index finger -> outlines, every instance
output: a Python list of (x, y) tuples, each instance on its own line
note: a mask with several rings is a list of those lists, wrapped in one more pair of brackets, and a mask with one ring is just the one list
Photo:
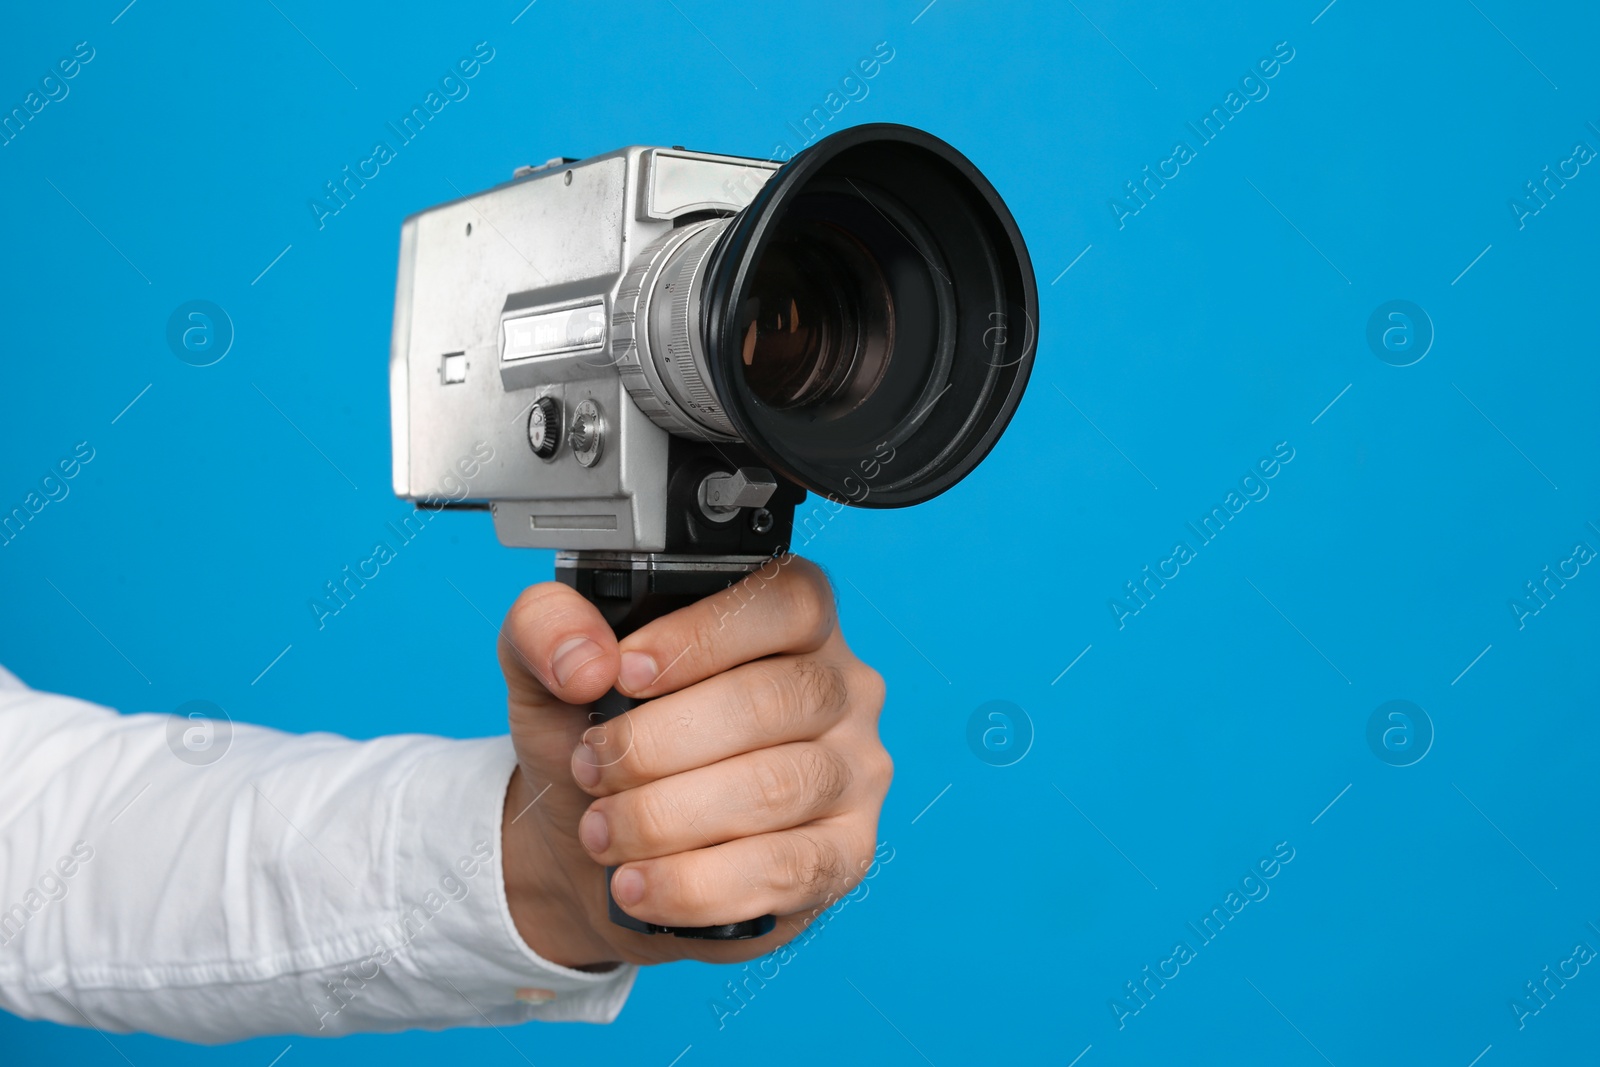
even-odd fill
[(768, 561), (729, 588), (645, 625), (622, 641), (617, 690), (631, 697), (647, 698), (678, 690), (744, 663), (775, 654), (812, 652), (822, 647), (837, 627), (833, 591), (821, 569), (802, 557), (787, 555)]

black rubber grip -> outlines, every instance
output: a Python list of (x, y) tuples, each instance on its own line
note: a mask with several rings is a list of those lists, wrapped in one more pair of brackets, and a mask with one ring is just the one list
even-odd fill
[[(730, 564), (726, 567), (678, 571), (630, 569), (624, 561), (614, 568), (601, 565), (588, 565), (571, 568), (558, 565), (556, 577), (577, 590), (598, 607), (619, 638), (625, 637), (650, 621), (723, 590), (749, 573), (750, 567)], [(706, 940), (744, 940), (763, 936), (775, 929), (776, 917), (767, 915), (738, 922), (704, 927), (669, 927), (642, 921), (624, 912), (610, 894), (610, 879), (616, 868), (607, 868), (608, 913), (614, 924), (643, 934), (668, 934), (684, 938)], [(594, 702), (591, 718), (597, 723), (613, 720), (640, 703), (613, 690)]]

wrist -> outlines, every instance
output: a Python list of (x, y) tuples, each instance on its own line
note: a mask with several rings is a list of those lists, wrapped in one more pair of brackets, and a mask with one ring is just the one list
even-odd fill
[[(552, 963), (581, 970), (608, 970), (620, 961), (620, 956), (596, 930), (596, 922), (585, 906), (582, 885), (586, 872), (572, 872), (548, 834), (547, 826), (531, 809), (538, 794), (519, 765), (513, 772), (507, 787), (501, 834), (502, 864), (506, 899), (518, 934), (533, 952)], [(577, 861), (595, 867), (584, 855)]]

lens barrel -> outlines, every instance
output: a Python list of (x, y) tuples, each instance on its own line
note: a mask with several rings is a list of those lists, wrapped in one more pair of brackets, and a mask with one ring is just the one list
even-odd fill
[(936, 137), (909, 127), (875, 123), (841, 131), (802, 151), (775, 173), (739, 215), (681, 226), (640, 255), (620, 294), (636, 302), (626, 319), (636, 340), (619, 364), (633, 396), (654, 420), (673, 432), (703, 439), (744, 441), (778, 474), (813, 492), (864, 507), (899, 507), (927, 500), (959, 481), (988, 453), (1016, 410), (1031, 370), (1037, 340), (1038, 298), (1031, 262), (1016, 223), (993, 187), (965, 157)]

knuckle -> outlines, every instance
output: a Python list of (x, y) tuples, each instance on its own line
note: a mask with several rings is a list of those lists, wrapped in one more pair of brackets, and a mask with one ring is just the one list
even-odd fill
[(844, 671), (838, 665), (809, 658), (791, 658), (779, 660), (762, 661), (752, 665), (752, 680), (744, 700), (730, 702), (725, 711), (728, 718), (727, 726), (741, 733), (754, 732), (764, 738), (800, 738), (814, 735), (818, 729), (809, 726), (819, 717), (832, 721), (847, 705), (851, 696), (851, 688)]
[(751, 801), (758, 810), (792, 816), (825, 811), (848, 790), (853, 779), (851, 769), (831, 751), (818, 745), (795, 745), (791, 750), (771, 750), (755, 766), (750, 787)]
[(547, 599), (548, 594), (545, 588), (546, 582), (523, 589), (513, 602), (507, 613), (507, 621), (518, 627), (537, 617), (539, 610), (539, 604)]
[(660, 788), (642, 788), (628, 793), (618, 812), (618, 823), (627, 829), (626, 837), (633, 847), (645, 852), (664, 846), (673, 840), (673, 828), (680, 819), (668, 798)]
[(756, 761), (750, 785), (752, 801), (759, 810), (770, 812), (783, 812), (792, 809), (802, 797), (804, 786), (803, 774), (797, 761), (791, 757), (777, 752), (772, 752), (767, 757)]
[[(716, 650), (725, 640), (723, 623), (720, 617), (696, 612), (689, 621), (687, 639), (689, 651), (679, 663), (678, 667), (667, 672), (682, 678), (686, 674), (681, 670), (686, 665), (691, 668), (689, 675), (704, 675), (717, 663)], [(673, 690), (682, 686), (668, 678), (662, 678)]]
[[(796, 671), (789, 665), (779, 661), (760, 661), (752, 666), (753, 681), (747, 702), (733, 702), (727, 709), (730, 718), (748, 717), (746, 728), (752, 723), (760, 737), (788, 737), (803, 717), (804, 697)], [(741, 723), (729, 721), (729, 727), (737, 730)]]
[(850, 879), (852, 886), (858, 884), (865, 879), (866, 875), (876, 860), (876, 851), (875, 838), (869, 835), (859, 841), (852, 850), (853, 854), (853, 863)]
[(590, 727), (583, 735), (583, 741), (593, 749), (596, 763), (601, 773), (597, 789), (624, 789), (628, 783), (636, 783), (650, 780), (650, 752), (652, 744), (650, 731), (639, 729), (632, 716), (625, 716), (617, 720)]
[(556, 582), (545, 582), (527, 588), (515, 600), (508, 612), (508, 621), (512, 630), (517, 633), (535, 635), (546, 626), (551, 618), (565, 613), (572, 605), (572, 599), (576, 594), (569, 587)]
[(610, 758), (615, 762), (606, 770), (612, 780), (642, 782), (652, 780), (655, 776), (655, 769), (659, 764), (660, 741), (651, 730), (642, 728), (633, 717), (623, 716), (627, 726), (614, 732), (619, 749), (612, 752)]
[(721, 897), (714, 877), (703, 864), (695, 863), (689, 864), (674, 863), (659, 865), (663, 870), (670, 873), (666, 881), (666, 895), (662, 903), (664, 907), (685, 920), (699, 924), (710, 921), (708, 917), (717, 913), (717, 907)]
[(864, 663), (859, 663), (855, 672), (856, 680), (853, 688), (863, 702), (875, 712), (880, 711), (885, 701), (887, 694), (886, 682), (881, 673)]
[(827, 806), (843, 795), (851, 784), (852, 774), (847, 764), (827, 749), (817, 746), (807, 746), (800, 755), (801, 772), (808, 800), (819, 806)]
[(850, 688), (843, 670), (835, 664), (815, 659), (803, 659), (796, 662), (794, 672), (806, 709), (830, 715), (842, 711), (850, 697)]
[(845, 869), (838, 850), (807, 835), (798, 833), (784, 839), (777, 858), (778, 870), (786, 883), (809, 895), (822, 893), (841, 883), (845, 876)]
[(886, 794), (892, 782), (894, 773), (894, 764), (891, 754), (880, 744), (875, 745), (868, 763), (869, 770), (868, 776), (879, 794)]

